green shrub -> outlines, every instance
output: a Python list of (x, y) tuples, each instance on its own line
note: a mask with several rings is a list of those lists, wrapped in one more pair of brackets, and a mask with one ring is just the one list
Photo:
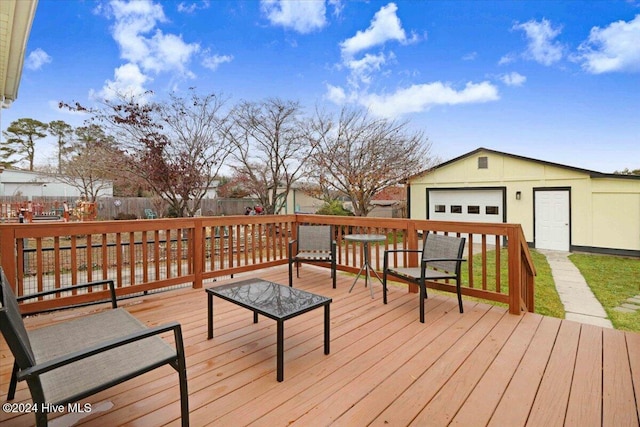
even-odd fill
[(327, 215), (348, 216), (353, 216), (353, 213), (345, 209), (344, 208), (341, 201), (335, 200), (325, 204), (315, 213), (322, 215)]

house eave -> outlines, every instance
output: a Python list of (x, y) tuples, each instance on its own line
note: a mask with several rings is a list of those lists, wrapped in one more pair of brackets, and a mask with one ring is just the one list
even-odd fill
[(0, 5), (0, 81), (1, 87), (0, 100), (1, 108), (7, 108), (17, 99), (20, 82), (22, 74), (27, 44), (38, 1), (34, 0), (1, 0)]

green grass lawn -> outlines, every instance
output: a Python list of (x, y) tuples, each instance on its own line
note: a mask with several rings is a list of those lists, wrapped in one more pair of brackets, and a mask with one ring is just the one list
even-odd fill
[[(555, 283), (552, 277), (550, 267), (545, 256), (532, 249), (531, 251), (532, 259), (536, 269), (537, 275), (535, 279), (535, 312), (540, 314), (565, 319), (565, 310), (555, 287)], [(501, 282), (504, 287), (508, 286), (508, 255), (506, 249), (501, 249)], [(474, 255), (474, 282), (479, 286), (482, 282), (481, 261), (482, 263), (481, 253)], [(463, 296), (467, 300), (474, 300), (500, 306), (507, 307), (507, 304), (484, 300), (471, 297)], [(491, 266), (495, 264), (495, 251), (487, 251), (487, 263)], [(487, 273), (487, 279), (488, 283), (495, 283), (495, 271), (491, 268)], [(468, 283), (468, 269), (464, 265), (462, 275), (462, 283)], [(428, 292), (438, 292), (433, 289)]]
[(535, 279), (535, 290), (534, 294), (535, 302), (535, 312), (544, 315), (565, 319), (565, 310), (556, 289), (549, 264), (548, 263), (546, 257), (533, 249), (531, 249), (531, 255), (536, 269), (537, 275)]
[(596, 297), (603, 306), (615, 328), (617, 329), (640, 332), (640, 310), (633, 313), (623, 313), (613, 310), (628, 299), (640, 294), (640, 260), (636, 259), (602, 255), (580, 254), (572, 254), (569, 259), (575, 264), (582, 274)]

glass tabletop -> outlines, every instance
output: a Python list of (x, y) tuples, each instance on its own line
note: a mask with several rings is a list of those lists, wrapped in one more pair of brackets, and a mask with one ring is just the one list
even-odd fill
[(376, 234), (350, 234), (348, 235), (344, 235), (343, 238), (344, 240), (360, 242), (379, 242), (386, 241), (386, 235)]
[(302, 290), (259, 279), (249, 279), (237, 282), (205, 289), (212, 294), (268, 316), (277, 319), (284, 319), (332, 302), (331, 298), (319, 295)]

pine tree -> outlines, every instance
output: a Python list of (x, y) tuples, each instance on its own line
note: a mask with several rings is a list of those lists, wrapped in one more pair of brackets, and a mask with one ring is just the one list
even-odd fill
[(29, 164), (29, 170), (34, 171), (35, 140), (47, 137), (48, 124), (29, 118), (21, 118), (11, 123), (4, 133), (5, 141), (0, 142), (0, 162), (5, 167), (12, 166), (21, 161), (26, 160)]

